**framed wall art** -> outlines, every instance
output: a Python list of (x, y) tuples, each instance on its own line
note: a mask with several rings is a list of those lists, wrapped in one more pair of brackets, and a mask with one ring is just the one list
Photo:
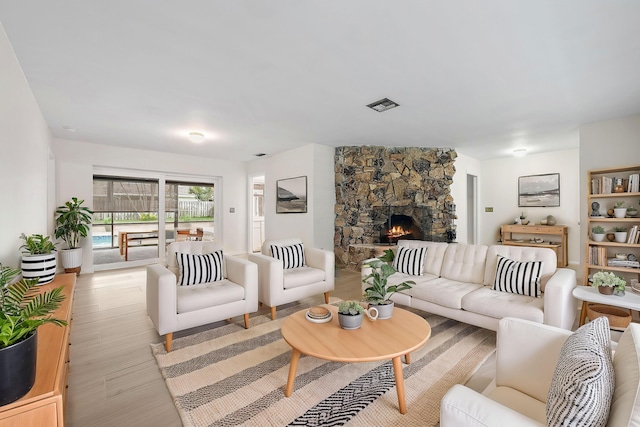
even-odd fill
[(307, 176), (301, 176), (292, 178), (277, 180), (277, 187), (276, 213), (307, 213)]
[(559, 173), (548, 174), (524, 176), (518, 177), (518, 207), (556, 207), (560, 206), (560, 194)]

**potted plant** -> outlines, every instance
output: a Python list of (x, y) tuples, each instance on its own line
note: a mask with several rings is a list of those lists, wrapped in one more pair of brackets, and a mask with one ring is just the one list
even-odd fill
[(28, 236), (22, 233), (20, 237), (24, 242), (20, 247), (22, 251), (21, 269), (24, 278), (32, 279), (38, 279), (38, 285), (50, 283), (55, 278), (56, 264), (56, 255), (54, 243), (50, 240), (50, 236), (45, 236), (41, 234), (33, 234)]
[(363, 320), (364, 313), (364, 309), (358, 302), (352, 301), (343, 301), (339, 303), (338, 312), (338, 318), (340, 326), (344, 329), (352, 330), (360, 328)]
[(372, 260), (364, 265), (371, 268), (371, 272), (362, 281), (368, 286), (364, 291), (364, 297), (369, 304), (376, 306), (379, 314), (379, 319), (389, 319), (392, 315), (394, 304), (390, 299), (393, 294), (399, 291), (410, 289), (416, 283), (413, 281), (404, 281), (396, 285), (388, 285), (388, 278), (396, 272), (395, 268), (389, 264), (394, 258), (393, 250), (387, 249), (381, 257)]
[(627, 208), (626, 215), (630, 216), (631, 217), (636, 217), (638, 214), (638, 209), (634, 206), (630, 206), (628, 207)]
[(4, 266), (0, 266), (0, 379), (0, 405), (8, 404), (24, 396), (32, 387), (35, 381), (37, 354), (37, 329), (40, 325), (51, 323), (60, 326), (66, 325), (65, 321), (52, 317), (51, 313), (57, 309), (65, 298), (62, 287), (43, 292), (37, 287), (37, 280), (23, 278), (15, 283), (11, 283), (21, 271)]
[(55, 237), (63, 240), (68, 248), (61, 250), (61, 260), (66, 272), (74, 272), (79, 274), (82, 262), (82, 247), (79, 246), (80, 239), (87, 236), (92, 219), (93, 212), (86, 207), (82, 206), (85, 200), (78, 200), (75, 196), (71, 200), (66, 202), (64, 206), (59, 206), (56, 211), (56, 222)]
[(592, 278), (592, 286), (596, 287), (600, 293), (610, 295), (614, 293), (623, 295), (624, 293), (626, 283), (625, 280), (619, 277), (611, 272), (607, 272), (601, 271), (594, 274)]
[(625, 218), (627, 209), (624, 205), (624, 201), (619, 201), (614, 204), (614, 217), (619, 218)]
[(625, 243), (627, 238), (627, 228), (623, 226), (618, 226), (613, 229), (615, 237), (615, 241), (619, 243)]
[(604, 240), (605, 235), (605, 231), (603, 227), (598, 225), (593, 227), (592, 228), (592, 239), (597, 242), (600, 242)]

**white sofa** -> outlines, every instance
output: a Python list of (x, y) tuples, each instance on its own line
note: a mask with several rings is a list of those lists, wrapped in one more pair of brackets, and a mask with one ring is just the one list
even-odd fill
[(243, 315), (245, 328), (248, 328), (249, 314), (258, 311), (258, 282), (257, 265), (246, 260), (224, 255), (223, 260), (224, 279), (219, 281), (186, 286), (177, 286), (178, 269), (176, 259), (176, 252), (194, 255), (208, 254), (222, 249), (222, 244), (212, 241), (185, 241), (171, 243), (167, 248), (167, 267), (159, 264), (147, 266), (146, 306), (148, 314), (160, 335), (165, 335), (165, 349), (171, 352), (173, 332), (179, 331)]
[[(495, 381), (481, 394), (459, 384), (451, 388), (441, 401), (441, 427), (462, 426), (546, 426), (546, 408), (547, 396), (562, 346), (572, 332), (566, 330), (519, 319), (506, 318), (500, 321), (497, 337), (496, 370)], [(615, 348), (613, 363), (615, 386), (607, 426), (640, 426), (640, 324), (632, 323), (623, 334)]]
[[(397, 247), (426, 247), (423, 275), (418, 276), (396, 273), (389, 278), (388, 284), (396, 284), (406, 280), (412, 280), (417, 283), (411, 289), (394, 294), (391, 299), (396, 303), (496, 331), (500, 319), (506, 317), (517, 317), (570, 330), (576, 318), (577, 302), (571, 293), (576, 284), (575, 270), (557, 267), (556, 253), (548, 248), (494, 245), (490, 246), (410, 240), (400, 240)], [(541, 280), (543, 296), (539, 298), (492, 290), (496, 272), (497, 254), (518, 261), (543, 261)], [(362, 266), (362, 279), (371, 272), (370, 267), (365, 266), (367, 259)], [(362, 283), (363, 290), (368, 286)]]
[(259, 297), (259, 302), (270, 307), (272, 320), (276, 320), (276, 306), (320, 294), (324, 294), (325, 303), (329, 303), (329, 292), (335, 289), (335, 258), (333, 252), (321, 249), (304, 246), (304, 254), (306, 265), (302, 267), (284, 269), (282, 261), (272, 256), (271, 245), (285, 247), (302, 243), (302, 239), (296, 238), (289, 239), (267, 240), (262, 244), (262, 253), (249, 254), (248, 260), (258, 265)]

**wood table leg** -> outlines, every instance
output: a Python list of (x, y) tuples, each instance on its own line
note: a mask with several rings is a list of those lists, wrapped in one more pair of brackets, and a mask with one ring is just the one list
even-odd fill
[(298, 362), (300, 357), (300, 353), (297, 349), (292, 349), (291, 359), (290, 362), (290, 366), (287, 383), (285, 391), (285, 396), (289, 398), (292, 393), (296, 374)]
[(410, 364), (411, 363), (410, 360), (410, 353), (406, 353), (408, 354), (405, 354), (405, 362), (406, 364)]
[(587, 301), (583, 301), (582, 304), (582, 306), (580, 316), (579, 326), (585, 325), (584, 324), (586, 319), (587, 311)]
[(399, 410), (401, 414), (406, 414), (406, 406), (404, 390), (404, 382), (403, 377), (401, 357), (399, 356), (392, 359), (393, 363), (394, 373), (398, 398)]

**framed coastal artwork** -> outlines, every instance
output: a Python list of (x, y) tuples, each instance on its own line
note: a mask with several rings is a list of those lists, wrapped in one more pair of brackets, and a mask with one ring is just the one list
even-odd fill
[(277, 190), (276, 213), (307, 213), (307, 177), (304, 176), (277, 180)]
[(560, 206), (560, 194), (559, 173), (548, 174), (524, 176), (518, 177), (518, 207), (556, 207)]

